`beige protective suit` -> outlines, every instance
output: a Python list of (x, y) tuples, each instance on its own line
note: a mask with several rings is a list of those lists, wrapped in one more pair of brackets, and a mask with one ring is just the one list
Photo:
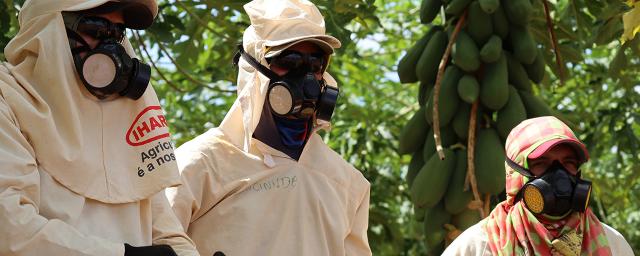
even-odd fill
[[(487, 234), (483, 226), (485, 221), (482, 221), (477, 224), (467, 229), (450, 244), (443, 253), (443, 256), (491, 256), (492, 254), (490, 247), (489, 249)], [(605, 232), (612, 255), (629, 256), (633, 256), (634, 254), (630, 246), (622, 235), (618, 231), (603, 223), (601, 224)]]
[[(20, 32), (4, 49), (8, 62), (0, 64), (0, 255), (124, 255), (124, 242), (138, 247), (154, 244), (169, 244), (180, 255), (197, 255), (191, 241), (185, 234), (170, 207), (163, 190), (180, 182), (167, 124), (153, 88), (149, 86), (143, 96), (136, 101), (123, 97), (108, 101), (99, 101), (86, 90), (76, 74), (61, 12), (89, 9), (104, 4), (107, 0), (30, 0), (25, 3), (19, 15)], [(130, 55), (134, 56), (132, 46), (125, 40), (124, 45)]]
[[(227, 255), (372, 255), (367, 240), (367, 231), (369, 200), (369, 184), (362, 174), (329, 148), (317, 134), (313, 134), (305, 146), (299, 161), (295, 161), (285, 154), (253, 138), (252, 135), (259, 121), (269, 81), (242, 58), (239, 64), (238, 87), (238, 98), (220, 126), (212, 129), (180, 147), (176, 153), (184, 185), (166, 190), (175, 213), (192, 239), (201, 255), (211, 255), (219, 251)], [(306, 1), (254, 1), (244, 6), (253, 24), (244, 32), (243, 45), (246, 52), (267, 66), (264, 56), (268, 49), (304, 38), (317, 38), (337, 47), (325, 34), (324, 20), (315, 6)], [(330, 84), (335, 86), (337, 82), (326, 72), (323, 77)]]

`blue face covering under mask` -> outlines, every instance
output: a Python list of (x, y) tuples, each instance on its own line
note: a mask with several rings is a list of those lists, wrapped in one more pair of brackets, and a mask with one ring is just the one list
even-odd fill
[(289, 119), (285, 117), (281, 117), (273, 114), (274, 121), (282, 140), (283, 144), (288, 147), (293, 148), (298, 148), (304, 145), (308, 135), (309, 131), (309, 123), (310, 119)]

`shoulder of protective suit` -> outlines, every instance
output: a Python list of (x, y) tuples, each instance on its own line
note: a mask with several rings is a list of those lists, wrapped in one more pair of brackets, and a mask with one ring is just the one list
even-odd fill
[(320, 152), (316, 152), (317, 156), (316, 162), (321, 163), (330, 163), (334, 167), (348, 173), (351, 178), (351, 185), (359, 184), (364, 187), (369, 187), (369, 183), (361, 171), (357, 169), (351, 164), (344, 159), (340, 154), (336, 152), (332, 149), (323, 141), (321, 136), (315, 133), (310, 139), (316, 140), (320, 143), (316, 143)]
[(606, 224), (601, 222), (603, 228), (613, 255), (633, 255), (633, 251), (630, 245), (626, 240), (622, 234), (612, 227)]
[(5, 84), (1, 81), (1, 77), (0, 80), (0, 116), (8, 117), (7, 118), (7, 120), (11, 120), (15, 126), (15, 119), (13, 114), (8, 103), (5, 101), (4, 96), (2, 92), (4, 88), (3, 88)]
[(5, 62), (0, 62), (0, 85), (3, 88), (17, 83), (17, 82), (5, 65), (10, 65)]
[(6, 63), (0, 61), (0, 104), (1, 104), (0, 108), (6, 115), (11, 117), (15, 123), (15, 117), (11, 109), (11, 105), (4, 99), (10, 95), (13, 97), (20, 94), (19, 91), (21, 91), (18, 83), (14, 76), (12, 75), (5, 65)]
[(223, 133), (217, 128), (213, 128), (202, 134), (183, 144), (177, 148), (175, 152), (177, 157), (178, 157), (182, 160), (196, 160), (203, 155), (213, 154), (217, 151), (230, 145), (230, 142), (226, 141)]

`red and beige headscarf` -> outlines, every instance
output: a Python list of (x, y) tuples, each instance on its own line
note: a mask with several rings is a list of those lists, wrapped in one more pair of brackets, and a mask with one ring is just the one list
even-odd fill
[[(554, 220), (539, 215), (535, 215), (527, 209), (522, 201), (515, 201), (518, 191), (530, 180), (505, 164), (506, 172), (506, 187), (507, 199), (496, 206), (487, 219), (484, 227), (488, 235), (488, 242), (493, 255), (612, 255), (601, 223), (589, 208), (584, 213), (574, 212), (562, 219)], [(555, 117), (547, 116), (525, 120), (512, 130), (506, 141), (506, 149), (507, 157), (527, 169), (527, 159), (538, 157), (554, 146), (561, 143), (568, 143), (576, 148), (576, 152), (581, 162), (585, 162), (589, 159), (586, 148), (575, 136), (571, 129)]]

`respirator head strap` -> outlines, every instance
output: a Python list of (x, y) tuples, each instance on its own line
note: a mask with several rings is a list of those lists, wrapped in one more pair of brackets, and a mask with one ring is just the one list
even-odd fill
[(526, 177), (531, 179), (536, 178), (531, 171), (521, 166), (512, 160), (508, 157), (506, 157), (505, 160), (508, 166), (510, 167), (522, 175)]
[(266, 76), (270, 79), (276, 81), (274, 80), (279, 80), (279, 76), (274, 72), (264, 66), (254, 58), (244, 51), (243, 46), (239, 44), (238, 49), (241, 57), (243, 58), (252, 66), (259, 72)]

